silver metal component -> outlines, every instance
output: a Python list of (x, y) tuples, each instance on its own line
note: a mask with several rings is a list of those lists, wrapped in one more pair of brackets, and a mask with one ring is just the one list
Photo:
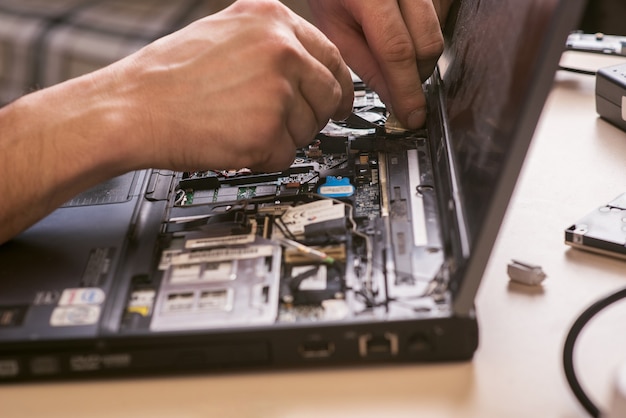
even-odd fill
[(205, 329), (249, 326), (257, 324), (270, 324), (274, 322), (278, 312), (281, 250), (280, 245), (270, 244), (257, 237), (257, 242), (244, 246), (205, 249), (198, 251), (183, 251), (179, 254), (171, 256), (170, 264), (166, 267), (153, 312), (151, 331), (165, 331), (187, 329)]
[(581, 224), (582, 225), (577, 225), (575, 230), (572, 232), (573, 236), (573, 243), (576, 244), (582, 244), (583, 242), (583, 236), (588, 232), (588, 228), (587, 225)]
[(386, 219), (389, 215), (389, 202), (388, 181), (387, 162), (384, 153), (379, 153), (378, 156), (379, 175), (379, 179), (381, 198), (381, 216)]
[(512, 281), (532, 286), (540, 284), (547, 277), (540, 266), (514, 260), (513, 260), (508, 264), (507, 273)]
[(407, 160), (409, 179), (409, 190), (416, 190), (416, 193), (410, 193), (409, 195), (412, 211), (412, 218), (413, 246), (424, 246), (428, 245), (428, 241), (426, 221), (426, 216), (424, 206), (424, 202), (421, 196), (417, 191), (420, 180), (420, 170), (418, 158), (418, 150), (412, 149), (407, 151)]

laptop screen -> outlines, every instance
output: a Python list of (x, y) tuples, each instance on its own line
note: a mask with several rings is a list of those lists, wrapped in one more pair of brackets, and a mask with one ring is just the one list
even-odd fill
[[(443, 99), (446, 114), (451, 163), (455, 171), (454, 178), (458, 187), (456, 206), (464, 220), (468, 245), (472, 255), (467, 269), (475, 269), (474, 274), (480, 277), (488, 258), (538, 119), (549, 90), (567, 34), (574, 28), (585, 0), (568, 1), (562, 0), (484, 0), (475, 2), (460, 2), (449, 23), (446, 50), (440, 62), (444, 90)], [(466, 295), (467, 306), (471, 302), (475, 288)]]

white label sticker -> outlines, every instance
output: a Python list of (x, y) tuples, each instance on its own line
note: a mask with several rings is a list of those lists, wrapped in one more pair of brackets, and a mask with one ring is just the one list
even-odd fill
[(64, 290), (59, 301), (58, 305), (61, 306), (88, 305), (99, 305), (103, 303), (105, 299), (105, 294), (103, 290), (99, 288), (71, 288)]
[(304, 233), (305, 226), (321, 222), (344, 218), (345, 216), (345, 206), (341, 204), (334, 204), (330, 200), (332, 206), (321, 207), (317, 207), (310, 210), (300, 211), (286, 212), (281, 218), (284, 224), (288, 227), (290, 232), (296, 235)]
[(288, 208), (282, 216), (282, 220), (285, 222), (291, 222), (304, 216), (308, 211), (308, 213), (312, 212), (316, 210), (330, 207), (334, 205), (333, 200), (326, 199)]
[(261, 245), (259, 246), (252, 246), (240, 248), (228, 248), (208, 250), (201, 250), (196, 252), (184, 253), (172, 257), (170, 261), (171, 265), (190, 264), (208, 262), (213, 262), (227, 260), (236, 260), (256, 258), (271, 256), (274, 250), (274, 247), (269, 245)]
[(336, 186), (320, 186), (320, 194), (327, 195), (346, 195), (351, 196), (354, 192), (354, 187), (351, 185), (340, 185)]
[(91, 325), (97, 322), (101, 311), (100, 306), (88, 305), (78, 305), (76, 306), (61, 306), (54, 309), (50, 319), (50, 325), (55, 327), (62, 326), (72, 326)]
[(206, 238), (190, 239), (185, 242), (185, 248), (190, 249), (206, 248), (222, 246), (233, 245), (240, 245), (253, 243), (255, 239), (255, 235), (240, 235), (238, 236), (221, 237), (211, 238)]

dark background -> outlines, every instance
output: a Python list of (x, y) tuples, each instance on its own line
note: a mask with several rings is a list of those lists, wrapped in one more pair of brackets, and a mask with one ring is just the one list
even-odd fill
[(589, 0), (583, 19), (579, 28), (587, 33), (592, 33), (601, 32), (612, 35), (626, 35), (626, 0)]

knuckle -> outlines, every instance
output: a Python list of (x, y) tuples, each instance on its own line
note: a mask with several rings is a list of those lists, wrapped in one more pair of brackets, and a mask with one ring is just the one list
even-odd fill
[(259, 53), (265, 62), (269, 63), (273, 70), (281, 74), (291, 69), (298, 68), (303, 58), (303, 53), (298, 45), (289, 34), (279, 29), (267, 26), (262, 33), (262, 38), (258, 43)]
[(360, 70), (359, 76), (365, 83), (367, 85), (376, 91), (377, 91), (380, 83), (380, 74), (376, 67), (372, 66), (368, 66)]
[(430, 60), (438, 58), (444, 50), (444, 40), (443, 35), (439, 32), (429, 34), (419, 42), (419, 46), (416, 51), (417, 59), (420, 60)]
[(277, 41), (273, 43), (276, 45), (272, 58), (282, 73), (287, 69), (292, 68), (298, 68), (299, 65), (302, 58), (301, 52), (288, 40), (281, 37), (277, 37)]
[(271, 107), (273, 103), (279, 109), (270, 109), (270, 111), (277, 111), (282, 115), (284, 111), (284, 108), (294, 100), (296, 93), (296, 87), (293, 86), (291, 80), (283, 76), (268, 74), (264, 83), (265, 95), (270, 103), (266, 104)]
[(251, 147), (246, 150), (240, 158), (240, 166), (243, 167), (250, 168), (254, 170), (265, 170), (269, 163), (271, 159), (271, 155), (266, 148), (256, 147)]
[(318, 126), (323, 127), (331, 116), (338, 112), (343, 112), (346, 110), (341, 107), (345, 104), (344, 98), (344, 94), (342, 89), (338, 82), (333, 82), (329, 89), (328, 95), (330, 99), (329, 102), (333, 106), (328, 111), (323, 114), (318, 122)]
[(285, 9), (279, 1), (275, 0), (241, 0), (234, 3), (234, 7), (238, 7), (250, 12), (264, 16), (269, 17), (280, 16), (285, 13)]
[(415, 60), (416, 54), (412, 39), (408, 34), (398, 34), (391, 37), (386, 40), (383, 46), (382, 52), (382, 56), (385, 61), (392, 62), (402, 62)]
[(341, 103), (344, 96), (343, 91), (339, 83), (335, 81), (330, 85), (329, 91), (329, 95), (332, 103), (342, 104)]
[(326, 67), (334, 74), (338, 73), (342, 68), (344, 62), (341, 54), (338, 48), (331, 44), (325, 50), (325, 55), (322, 62), (326, 63)]

